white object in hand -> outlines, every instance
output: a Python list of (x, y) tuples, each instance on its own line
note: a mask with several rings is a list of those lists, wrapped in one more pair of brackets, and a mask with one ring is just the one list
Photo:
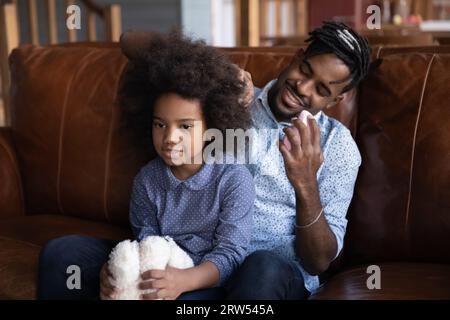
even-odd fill
[(183, 269), (189, 268), (195, 266), (190, 256), (177, 245), (174, 240), (169, 237), (153, 236), (149, 236), (140, 242), (127, 240), (120, 242), (112, 251), (109, 256), (108, 267), (112, 275), (111, 283), (117, 288), (117, 294), (113, 299), (120, 300), (138, 300), (142, 294), (156, 291), (153, 289), (143, 290), (139, 289), (139, 284), (142, 280), (140, 276), (143, 272), (150, 270), (163, 270), (168, 266)]
[[(304, 110), (299, 114), (298, 118), (307, 126), (308, 126), (308, 118), (313, 118), (313, 115), (309, 112), (305, 110)], [(291, 149), (291, 144), (287, 136), (285, 134), (285, 136), (283, 139), (283, 143), (290, 152)], [(295, 131), (295, 134), (298, 135), (298, 136), (300, 140), (300, 135), (297, 128)], [(291, 124), (288, 125), (291, 127), (296, 128), (296, 127)]]

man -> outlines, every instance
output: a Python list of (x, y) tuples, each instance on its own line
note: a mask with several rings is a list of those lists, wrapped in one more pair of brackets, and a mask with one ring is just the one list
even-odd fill
[[(343, 99), (346, 92), (355, 87), (368, 71), (370, 56), (370, 49), (366, 40), (344, 24), (329, 22), (311, 32), (306, 51), (300, 50), (278, 77), (256, 93), (251, 109), (254, 125), (258, 129), (274, 129), (280, 132), (279, 139), (288, 139), (290, 147), (276, 139), (259, 144), (256, 159), (261, 159), (253, 170), (256, 192), (256, 199), (254, 207), (254, 228), (252, 233), (251, 252), (227, 286), (227, 299), (305, 299), (320, 286), (318, 275), (324, 272), (341, 251), (347, 222), (346, 213), (351, 200), (361, 158), (357, 147), (348, 129), (336, 120), (326, 116), (323, 111), (335, 105)], [(294, 117), (304, 110), (308, 111), (315, 117), (309, 117), (307, 126)], [(278, 169), (278, 175), (261, 174), (270, 167)]]

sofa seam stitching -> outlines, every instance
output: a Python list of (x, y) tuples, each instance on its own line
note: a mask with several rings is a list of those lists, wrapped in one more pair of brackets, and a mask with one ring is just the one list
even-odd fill
[[(108, 141), (106, 149), (105, 166), (104, 184), (103, 199), (103, 208), (105, 216), (106, 221), (111, 222), (108, 211), (108, 204), (107, 197), (109, 189), (108, 186), (109, 186), (108, 182), (110, 177), (109, 172), (110, 168), (110, 164), (112, 137), (113, 126), (115, 118), (117, 103), (117, 94), (120, 82), (120, 77), (116, 83), (116, 88), (114, 92), (117, 93), (114, 97), (110, 124), (108, 130)], [(127, 63), (125, 63), (121, 66), (119, 75), (123, 73)]]
[(66, 111), (67, 107), (69, 93), (74, 79), (75, 75), (73, 75), (68, 86), (65, 96), (62, 110), (61, 119), (61, 124), (59, 129), (58, 150), (58, 156), (57, 179), (57, 199), (58, 207), (62, 215), (65, 215), (62, 205), (61, 198), (61, 182), (62, 160), (62, 152), (63, 136), (65, 124)]
[(380, 57), (382, 49), (383, 49), (383, 48), (382, 44), (378, 49), (377, 56), (376, 54), (376, 59), (378, 59)]
[(416, 143), (417, 133), (418, 126), (422, 110), (424, 95), (431, 67), (436, 55), (434, 53), (428, 65), (422, 89), (419, 106), (415, 125), (413, 137), (413, 141), (411, 155), (411, 159), (409, 179), (408, 194), (406, 213), (405, 222), (405, 236), (407, 235), (408, 231), (409, 218), (412, 187), (412, 180), (414, 165), (414, 160)]

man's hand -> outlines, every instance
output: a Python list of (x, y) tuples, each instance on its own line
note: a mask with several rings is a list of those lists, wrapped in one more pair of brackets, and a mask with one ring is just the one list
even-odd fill
[(165, 300), (175, 300), (181, 293), (188, 291), (186, 284), (190, 282), (187, 276), (186, 269), (179, 269), (167, 266), (165, 270), (150, 270), (143, 273), (141, 276), (143, 280), (138, 287), (142, 290), (149, 289), (156, 289), (157, 291), (150, 293), (142, 294), (141, 299), (146, 300), (162, 299)]
[(108, 268), (107, 263), (105, 263), (102, 268), (100, 274), (100, 298), (103, 300), (108, 300), (113, 299), (117, 292), (117, 290), (111, 283), (110, 279), (112, 279), (112, 276)]
[(279, 143), (280, 151), (283, 155), (287, 177), (293, 186), (295, 190), (299, 190), (303, 188), (313, 186), (317, 183), (316, 176), (318, 170), (323, 161), (323, 156), (320, 144), (320, 131), (314, 117), (308, 116), (308, 127), (298, 118), (292, 121), (295, 126), (284, 129), (285, 134), (291, 145), (291, 151), (281, 142)]
[(242, 70), (239, 66), (235, 65), (237, 69), (238, 67), (239, 73), (239, 79), (243, 84), (245, 88), (243, 95), (240, 97), (239, 102), (242, 106), (246, 107), (250, 106), (253, 100), (254, 94), (254, 88), (251, 74), (243, 69)]

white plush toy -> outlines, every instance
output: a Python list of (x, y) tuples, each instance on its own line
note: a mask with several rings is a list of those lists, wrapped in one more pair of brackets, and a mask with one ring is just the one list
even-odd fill
[(182, 269), (189, 268), (194, 266), (193, 262), (189, 255), (178, 246), (171, 237), (149, 236), (140, 242), (127, 240), (120, 242), (112, 251), (109, 256), (108, 267), (114, 279), (111, 279), (112, 284), (119, 289), (115, 299), (120, 300), (139, 300), (141, 294), (155, 291), (154, 289), (142, 290), (138, 287), (141, 280), (140, 274), (149, 270), (163, 270), (168, 266)]

